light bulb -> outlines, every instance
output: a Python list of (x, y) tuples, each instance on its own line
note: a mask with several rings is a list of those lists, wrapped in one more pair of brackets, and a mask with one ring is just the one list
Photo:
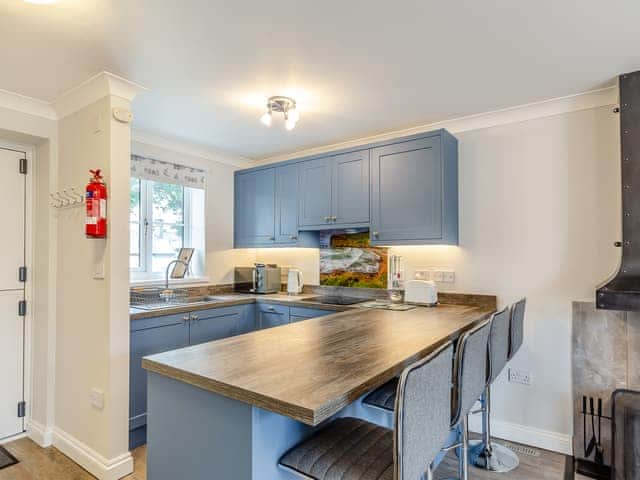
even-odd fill
[(296, 125), (297, 121), (294, 118), (288, 117), (285, 122), (285, 126), (286, 130), (290, 131), (294, 129)]
[(272, 123), (272, 116), (270, 111), (268, 111), (263, 114), (260, 119), (261, 122), (268, 127), (270, 127)]
[(289, 119), (293, 120), (294, 123), (297, 123), (300, 117), (299, 111), (295, 108), (295, 107), (287, 111), (287, 115)]

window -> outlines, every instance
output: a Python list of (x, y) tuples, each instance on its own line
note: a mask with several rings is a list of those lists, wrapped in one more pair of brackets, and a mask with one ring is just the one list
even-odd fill
[(180, 247), (194, 247), (195, 251), (191, 264), (191, 276), (201, 276), (204, 271), (204, 190), (132, 177), (130, 183), (130, 272), (133, 280), (154, 279), (163, 278), (167, 265), (177, 257)]

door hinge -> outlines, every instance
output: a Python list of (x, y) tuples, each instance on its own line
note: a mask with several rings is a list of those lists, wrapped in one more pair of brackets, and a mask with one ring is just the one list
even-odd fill
[(25, 266), (21, 266), (23, 267), (19, 267), (19, 273), (18, 277), (20, 282), (26, 282), (27, 280), (27, 267)]
[(19, 161), (19, 172), (26, 175), (27, 173), (27, 159), (25, 158), (21, 158)]
[(26, 403), (25, 401), (21, 401), (18, 403), (17, 414), (18, 418), (24, 418), (26, 415)]
[(18, 315), (20, 316), (24, 316), (26, 315), (27, 305), (25, 300), (21, 300), (18, 304)]

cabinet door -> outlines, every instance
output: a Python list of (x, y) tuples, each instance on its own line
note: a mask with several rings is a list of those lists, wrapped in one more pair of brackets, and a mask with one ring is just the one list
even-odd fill
[(330, 224), (332, 213), (331, 188), (333, 157), (328, 157), (320, 159), (307, 161), (300, 164), (300, 203), (299, 218), (301, 226), (326, 226)]
[(347, 224), (368, 223), (370, 218), (370, 196), (369, 192), (370, 186), (370, 170), (369, 149), (335, 156), (334, 160), (332, 184), (332, 220), (336, 225)]
[(261, 170), (238, 174), (235, 178), (235, 194), (234, 217), (235, 221), (234, 230), (236, 247), (256, 246), (273, 244), (275, 240), (275, 168)]
[(147, 385), (147, 375), (141, 364), (143, 357), (150, 355), (184, 347), (188, 345), (189, 333), (188, 314), (181, 314), (161, 317), (157, 318), (159, 326), (153, 326), (155, 319), (145, 319), (146, 324), (149, 328), (131, 331), (130, 338), (130, 431), (146, 425)]
[(442, 222), (442, 212), (443, 178), (440, 135), (373, 149), (371, 153), (371, 174), (372, 186), (371, 197), (372, 205), (371, 234), (373, 244), (397, 240), (405, 241), (426, 240), (436, 240), (442, 238), (443, 233)]
[(320, 317), (333, 314), (339, 311), (310, 308), (300, 307), (290, 307), (290, 319), (291, 323), (301, 320)]
[(298, 190), (299, 186), (298, 165), (294, 164), (276, 168), (276, 217), (275, 221), (276, 237), (276, 243), (281, 244), (296, 244), (298, 235), (298, 209), (299, 201)]
[(242, 334), (250, 332), (256, 330), (256, 312), (254, 304), (242, 305), (240, 321), (238, 329), (238, 334)]
[(233, 336), (239, 333), (242, 309), (238, 307), (226, 307), (220, 308), (197, 311), (192, 312), (190, 316), (190, 323), (189, 344), (194, 345), (212, 341)]
[(265, 304), (257, 306), (258, 320), (258, 327), (261, 329), (269, 328), (281, 325), (288, 324), (290, 319), (289, 316), (289, 307), (281, 305), (268, 305)]

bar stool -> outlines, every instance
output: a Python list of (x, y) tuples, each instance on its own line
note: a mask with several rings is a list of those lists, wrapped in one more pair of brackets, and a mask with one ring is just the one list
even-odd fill
[(432, 463), (448, 436), (451, 413), (451, 393), (453, 345), (449, 342), (425, 358), (411, 365), (404, 370), (398, 382), (398, 394), (395, 400), (395, 429), (391, 430), (360, 419), (352, 418), (339, 418), (291, 449), (280, 458), (279, 466), (301, 478), (316, 480), (354, 480), (364, 478), (371, 480), (420, 480), (425, 474), (428, 480), (432, 480)]
[[(468, 437), (467, 416), (473, 406), (484, 390), (487, 380), (488, 371), (487, 358), (491, 320), (486, 320), (461, 336), (458, 340), (454, 362), (452, 409), (452, 415), (450, 425), (451, 430), (457, 429), (459, 434), (457, 442), (442, 449), (446, 451), (460, 448), (459, 463), (459, 476), (461, 480), (468, 480), (468, 463), (467, 459)], [(363, 402), (370, 406), (390, 411), (388, 399), (392, 392), (396, 381), (392, 380), (367, 396)]]
[(507, 363), (522, 345), (523, 341), (523, 324), (526, 299), (522, 299), (511, 306), (510, 310), (506, 308), (494, 315), (489, 342), (489, 379), (481, 399), (482, 425), (482, 440), (470, 442), (469, 453), (469, 461), (475, 466), (499, 473), (506, 473), (516, 468), (519, 464), (519, 459), (515, 452), (503, 445), (491, 441), (490, 417), (491, 411), (491, 386), (503, 370)]

